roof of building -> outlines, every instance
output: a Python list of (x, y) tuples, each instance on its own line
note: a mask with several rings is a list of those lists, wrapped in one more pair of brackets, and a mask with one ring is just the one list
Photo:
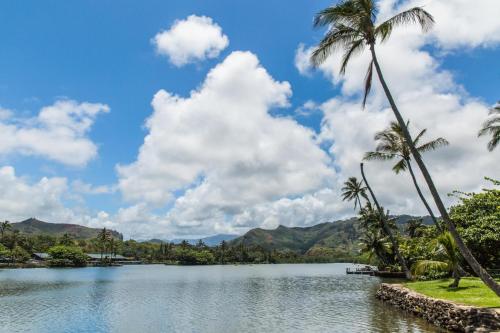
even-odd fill
[(110, 258), (114, 259), (123, 260), (129, 259), (119, 254), (113, 254), (113, 255), (108, 253), (104, 253), (103, 252), (102, 257), (100, 253), (90, 253), (86, 255), (92, 259)]
[[(117, 260), (128, 260), (129, 258), (123, 256), (118, 254), (114, 254), (112, 255), (108, 253), (103, 253), (102, 258), (111, 258)], [(50, 254), (46, 253), (33, 253), (33, 255), (41, 259), (49, 259), (51, 258)], [(91, 253), (89, 254), (85, 254), (91, 259), (101, 259), (101, 255), (100, 253)]]
[(32, 253), (37, 257), (38, 257), (42, 259), (49, 259), (50, 257), (51, 256), (47, 253)]

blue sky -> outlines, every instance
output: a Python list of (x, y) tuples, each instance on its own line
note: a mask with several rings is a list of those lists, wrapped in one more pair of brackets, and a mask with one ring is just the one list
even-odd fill
[[(149, 1), (145, 3), (126, 1), (90, 1), (68, 2), (55, 1), (5, 2), (0, 5), (0, 37), (2, 48), (0, 61), (0, 106), (11, 111), (14, 118), (36, 117), (41, 108), (65, 99), (109, 105), (110, 111), (96, 116), (86, 137), (98, 147), (98, 154), (84, 165), (70, 165), (51, 160), (42, 154), (35, 156), (14, 151), (0, 155), (0, 164), (14, 168), (17, 176), (30, 187), (44, 178), (65, 178), (68, 184), (76, 180), (96, 186), (116, 187), (119, 177), (115, 166), (133, 164), (149, 130), (144, 127), (146, 119), (152, 115), (151, 101), (160, 88), (186, 98), (193, 89), (199, 88), (209, 71), (235, 51), (249, 51), (257, 57), (261, 65), (276, 82), (288, 81), (292, 92), (287, 107), (270, 107), (268, 112), (275, 117), (288, 117), (324, 138), (327, 134), (329, 110), (323, 104), (333, 97), (356, 102), (360, 92), (345, 93), (346, 83), (325, 69), (300, 73), (296, 63), (296, 54), (300, 43), (309, 48), (320, 39), (323, 31), (312, 30), (312, 17), (319, 10), (329, 5), (330, 1), (294, 1), (284, 5), (284, 1)], [(420, 49), (433, 57), (434, 65), (430, 66), (433, 73), (448, 73), (453, 86), (437, 92), (441, 94), (459, 94), (461, 107), (466, 107), (470, 100), (479, 103), (483, 112), (500, 98), (498, 92), (500, 77), (498, 40), (486, 33), (497, 27), (488, 27), (463, 45), (445, 34), (436, 36), (434, 42), (425, 42)], [(178, 67), (156, 51), (152, 39), (158, 33), (169, 29), (176, 20), (185, 20), (190, 15), (210, 17), (229, 39), (229, 44), (217, 57), (201, 60)], [(233, 217), (226, 209), (222, 219), (216, 214), (209, 218), (210, 222), (198, 221), (193, 228), (180, 227), (162, 217), (176, 204), (175, 198), (183, 195), (186, 188), (196, 188), (209, 171), (204, 170), (196, 181), (167, 191), (175, 194), (173, 198), (147, 209), (154, 222), (140, 221), (157, 227), (148, 229), (147, 236), (183, 234), (199, 235), (225, 231), (239, 231), (231, 221)], [(109, 224), (119, 229), (129, 229), (114, 218), (120, 208), (142, 205), (137, 201), (124, 200), (122, 188), (111, 193), (93, 195), (84, 192), (75, 200), (70, 185), (57, 200), (66, 209), (74, 209), (69, 216), (94, 215), (101, 211), (109, 215), (103, 220), (85, 220), (87, 224), (96, 226)], [(310, 187), (273, 194), (272, 198), (245, 204), (234, 215), (254, 206), (316, 194), (327, 188), (336, 192), (335, 184), (327, 180)], [(330, 137), (318, 143), (331, 161), (324, 163), (334, 170), (339, 181), (346, 167), (334, 162), (343, 156), (330, 146), (337, 138)], [(344, 207), (302, 218), (307, 221), (319, 216), (325, 220), (327, 213), (333, 219), (348, 214)], [(307, 116), (297, 115), (295, 110), (308, 101), (315, 101), (318, 110)], [(32, 212), (14, 212), (4, 218), (20, 218), (24, 214), (39, 214), (42, 219), (54, 217), (41, 208)], [(241, 228), (263, 225), (256, 217), (252, 222), (241, 223)], [(463, 187), (470, 188), (475, 181), (469, 180)], [(279, 218), (263, 226), (274, 226)], [(132, 226), (129, 235), (138, 234)], [(419, 212), (411, 204), (409, 210)]]

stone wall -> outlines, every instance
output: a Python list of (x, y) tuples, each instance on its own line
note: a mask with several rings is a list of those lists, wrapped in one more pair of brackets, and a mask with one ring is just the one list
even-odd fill
[(452, 302), (434, 299), (415, 292), (398, 284), (388, 284), (382, 283), (376, 294), (377, 298), (423, 318), (437, 326), (455, 332), (491, 332), (500, 331), (500, 310), (458, 305)]

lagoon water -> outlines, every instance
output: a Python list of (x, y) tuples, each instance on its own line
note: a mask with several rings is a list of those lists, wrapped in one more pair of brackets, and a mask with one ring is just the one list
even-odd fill
[(38, 332), (42, 333), (81, 332), (118, 332), (122, 333), (159, 332), (437, 332), (435, 328), (421, 320), (392, 308), (374, 299), (373, 295), (381, 280), (376, 277), (345, 275), (346, 264), (296, 264), (292, 265), (186, 266), (145, 265), (102, 268), (94, 267), (75, 269), (0, 269), (0, 332)]

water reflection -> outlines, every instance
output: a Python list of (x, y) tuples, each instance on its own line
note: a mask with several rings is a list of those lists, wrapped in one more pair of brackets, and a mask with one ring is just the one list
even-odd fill
[(231, 332), (436, 332), (435, 328), (410, 315), (406, 315), (374, 299), (373, 295), (380, 280), (365, 276), (346, 276), (344, 264), (324, 264), (320, 265), (273, 265), (182, 267), (157, 265), (113, 268), (92, 268), (59, 270), (47, 269), (0, 270), (0, 332)]

